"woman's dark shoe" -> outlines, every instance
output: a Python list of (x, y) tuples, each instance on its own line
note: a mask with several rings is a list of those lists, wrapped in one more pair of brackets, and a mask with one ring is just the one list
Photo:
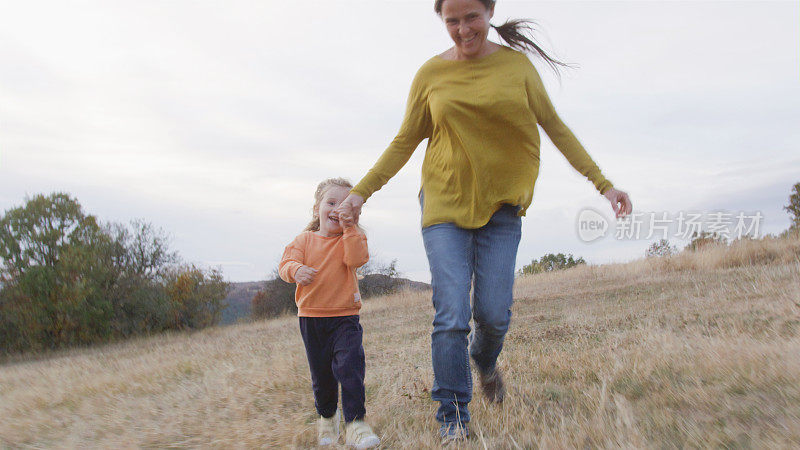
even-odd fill
[(441, 425), (440, 430), (441, 444), (444, 446), (461, 443), (465, 441), (469, 438), (469, 430), (466, 424), (455, 422), (445, 423)]
[(500, 371), (496, 366), (493, 370), (487, 373), (484, 373), (478, 369), (479, 381), (484, 395), (490, 402), (499, 403), (503, 403), (505, 392), (505, 385)]

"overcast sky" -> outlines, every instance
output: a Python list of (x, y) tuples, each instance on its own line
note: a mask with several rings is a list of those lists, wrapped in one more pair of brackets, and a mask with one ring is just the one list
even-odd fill
[[(315, 185), (325, 177), (344, 176), (357, 183), (397, 133), (412, 77), (422, 62), (452, 45), (441, 22), (432, 10), (433, 1), (259, 1), (70, 2), (0, 1), (0, 211), (22, 205), (26, 196), (64, 190), (77, 198), (86, 211), (105, 221), (127, 222), (140, 217), (170, 232), (173, 246), (186, 261), (220, 267), (231, 281), (263, 280), (274, 269), (285, 245), (308, 223)], [(635, 212), (666, 214), (673, 220), (680, 211), (762, 213), (761, 232), (778, 233), (790, 225), (785, 206), (793, 184), (800, 181), (800, 39), (798, 2), (537, 2), (500, 0), (492, 23), (511, 18), (533, 18), (541, 25), (540, 41), (556, 56), (579, 67), (564, 72), (561, 80), (534, 58), (558, 112), (610, 180), (633, 199)], [(578, 213), (585, 208), (597, 209), (615, 227), (611, 206), (546, 139), (542, 141), (540, 172), (532, 205), (524, 221), (518, 267), (549, 252), (573, 253), (595, 264), (641, 258), (652, 239), (618, 239), (612, 234), (587, 244), (576, 233)], [(424, 142), (401, 172), (369, 200), (361, 217), (374, 255), (386, 262), (396, 258), (401, 271), (412, 279), (430, 280), (419, 228), (418, 193)], [(687, 242), (668, 236), (681, 247)]]

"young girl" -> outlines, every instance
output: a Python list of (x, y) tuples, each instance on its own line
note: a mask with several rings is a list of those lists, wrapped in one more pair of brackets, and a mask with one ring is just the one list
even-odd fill
[(378, 445), (380, 440), (363, 420), (365, 413), (365, 391), (364, 387), (365, 359), (362, 343), (362, 328), (358, 320), (361, 302), (356, 273), (356, 269), (366, 263), (369, 257), (366, 237), (359, 229), (351, 216), (338, 216), (334, 211), (347, 196), (353, 185), (341, 178), (331, 178), (320, 183), (316, 190), (312, 222), (286, 248), (279, 265), (279, 274), (284, 281), (297, 283), (296, 296), (300, 328), (310, 368), (316, 409), (318, 414), (318, 443), (322, 446), (336, 444), (339, 436), (339, 418), (337, 407), (339, 384), (342, 391), (342, 408), (346, 425), (346, 445), (360, 449), (371, 448)]

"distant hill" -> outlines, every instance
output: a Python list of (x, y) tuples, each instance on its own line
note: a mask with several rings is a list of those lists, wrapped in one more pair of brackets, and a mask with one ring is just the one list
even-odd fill
[[(265, 281), (255, 281), (251, 282), (231, 282), (231, 289), (225, 300), (227, 306), (224, 310), (220, 324), (227, 325), (249, 320), (252, 308), (251, 301), (254, 295), (265, 286)], [(370, 297), (400, 290), (407, 290), (416, 291), (430, 289), (430, 284), (415, 281), (404, 278), (394, 278), (380, 274), (369, 274), (359, 281), (360, 290), (365, 299)]]
[(254, 282), (232, 282), (230, 292), (224, 301), (227, 305), (222, 314), (221, 324), (226, 325), (249, 319), (251, 310), (251, 301), (253, 297), (264, 285), (264, 281), (258, 281)]

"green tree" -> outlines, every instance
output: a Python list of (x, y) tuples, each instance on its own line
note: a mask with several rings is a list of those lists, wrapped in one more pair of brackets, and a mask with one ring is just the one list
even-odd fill
[(165, 288), (172, 307), (172, 321), (170, 328), (181, 329), (198, 329), (218, 324), (225, 306), (224, 300), (229, 289), (229, 284), (223, 280), (222, 273), (217, 269), (204, 270), (192, 265), (173, 267), (165, 273)]
[(27, 201), (25, 206), (14, 208), (6, 212), (0, 220), (0, 260), (2, 260), (2, 280), (4, 284), (22, 274), (31, 266), (54, 268), (62, 251), (69, 245), (81, 240), (80, 237), (92, 233), (91, 228), (97, 228), (95, 217), (85, 215), (77, 201), (65, 193), (54, 193), (48, 196), (37, 195)]
[(800, 182), (793, 185), (793, 191), (789, 198), (789, 204), (783, 207), (791, 216), (791, 222), (790, 229), (796, 229), (800, 228)]
[(168, 329), (201, 328), (219, 322), (228, 286), (217, 269), (206, 271), (190, 265), (180, 265), (177, 253), (169, 251), (167, 233), (141, 220), (132, 221), (130, 226), (113, 223), (101, 226), (94, 216), (86, 214), (77, 200), (64, 193), (55, 193), (48, 196), (40, 195), (27, 199), (25, 205), (8, 210), (0, 218), (0, 351), (34, 350), (97, 342)]
[(140, 219), (131, 221), (129, 226), (116, 223), (108, 224), (104, 229), (112, 243), (103, 249), (108, 266), (113, 268), (112, 275), (107, 284), (107, 293), (114, 306), (114, 320), (112, 326), (116, 334), (128, 336), (140, 333), (153, 333), (175, 326), (172, 304), (167, 295), (165, 286), (167, 271), (180, 263), (177, 253), (168, 250), (169, 237), (163, 229), (156, 228)]
[(562, 253), (555, 254), (551, 253), (547, 253), (537, 260), (535, 259), (529, 264), (524, 266), (518, 272), (519, 275), (531, 274), (561, 270), (577, 266), (578, 265), (587, 263), (582, 257), (574, 258), (572, 254), (566, 255)]
[(3, 327), (8, 333), (15, 332), (16, 336), (4, 336), (10, 341), (17, 340), (33, 347), (53, 347), (58, 345), (90, 342), (94, 336), (107, 336), (111, 309), (108, 300), (98, 293), (94, 280), (104, 269), (102, 261), (98, 261), (91, 248), (106, 241), (94, 216), (86, 215), (77, 201), (64, 193), (55, 193), (48, 196), (38, 195), (28, 200), (24, 206), (11, 209), (0, 218), (0, 260), (2, 260), (3, 302), (0, 309), (11, 318), (8, 325)]
[(139, 219), (131, 221), (131, 232), (123, 227), (117, 238), (124, 243), (129, 258), (127, 262), (131, 274), (151, 279), (155, 279), (164, 275), (167, 267), (178, 262), (179, 258), (176, 252), (169, 252), (169, 237), (163, 230)]

